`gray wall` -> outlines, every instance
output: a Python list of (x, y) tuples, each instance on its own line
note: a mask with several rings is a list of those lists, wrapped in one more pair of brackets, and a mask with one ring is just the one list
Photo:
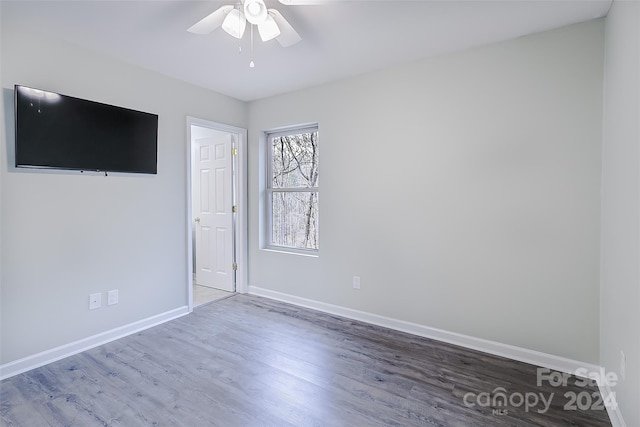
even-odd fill
[[(1, 119), (3, 160), (1, 165), (2, 197), (1, 348), (0, 363), (5, 363), (187, 305), (186, 166), (186, 115), (246, 127), (247, 108), (245, 103), (135, 67), (109, 59), (67, 44), (20, 33), (3, 21), (1, 39), (3, 113)], [(158, 175), (112, 174), (108, 177), (13, 169), (13, 142), (13, 84), (22, 84), (88, 99), (159, 114)], [(88, 295), (93, 292), (103, 292), (103, 309), (88, 311)], [(118, 288), (120, 303), (106, 308), (106, 291)]]
[[(600, 150), (601, 146), (603, 56), (603, 24), (600, 20), (423, 61), (413, 64), (250, 103), (249, 169), (250, 285), (380, 315), (597, 364), (599, 355)], [(259, 201), (261, 175), (257, 141), (262, 131), (282, 126), (319, 121), (320, 141), (320, 256), (316, 258), (259, 250)], [(362, 288), (355, 291), (350, 284), (354, 275), (361, 276)]]
[[(604, 126), (603, 132), (602, 221), (601, 337), (600, 363), (607, 371), (618, 374), (619, 382), (611, 389), (617, 393), (617, 399), (628, 426), (640, 426), (640, 310), (640, 73), (640, 3), (615, 1), (606, 20), (605, 43)], [(621, 350), (627, 355), (626, 379), (621, 379), (620, 356)]]

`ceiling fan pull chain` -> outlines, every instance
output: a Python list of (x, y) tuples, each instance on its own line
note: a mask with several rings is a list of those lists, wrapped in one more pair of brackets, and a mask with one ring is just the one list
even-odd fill
[[(242, 51), (242, 37), (238, 38), (239, 48), (239, 55)], [(238, 34), (241, 34), (241, 27), (242, 21), (240, 20), (238, 20)], [(239, 1), (237, 4), (237, 7), (240, 12), (242, 5)]]
[(255, 66), (255, 64), (253, 60), (254, 40), (254, 33), (253, 28), (254, 30), (254, 26), (252, 23), (251, 28), (250, 36), (251, 48), (251, 59), (249, 64), (250, 68), (254, 68)]

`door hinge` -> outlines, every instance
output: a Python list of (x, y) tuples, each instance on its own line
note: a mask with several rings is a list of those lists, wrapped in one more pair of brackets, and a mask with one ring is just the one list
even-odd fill
[(238, 152), (237, 149), (238, 148), (232, 148), (231, 152), (232, 154), (232, 156), (236, 156)]
[(237, 263), (233, 263), (232, 266), (233, 271), (237, 271), (238, 267)]
[(237, 206), (233, 205), (235, 206), (232, 206), (232, 213), (237, 213)]

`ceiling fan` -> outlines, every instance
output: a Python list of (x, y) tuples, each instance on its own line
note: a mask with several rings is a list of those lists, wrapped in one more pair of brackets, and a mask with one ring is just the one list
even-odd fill
[[(299, 35), (278, 10), (267, 8), (263, 0), (240, 0), (234, 5), (226, 5), (219, 8), (186, 30), (196, 34), (207, 34), (221, 26), (225, 32), (238, 39), (243, 37), (247, 23), (257, 27), (261, 39), (265, 42), (275, 38), (284, 48), (298, 43), (301, 39)], [(314, 4), (319, 0), (280, 0), (280, 3), (288, 5), (307, 4)]]

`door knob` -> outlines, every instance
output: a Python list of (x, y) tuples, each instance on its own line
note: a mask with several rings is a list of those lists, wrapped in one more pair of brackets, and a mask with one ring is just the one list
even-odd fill
[(200, 222), (200, 218), (198, 217), (196, 217), (195, 220), (196, 223), (199, 223)]

